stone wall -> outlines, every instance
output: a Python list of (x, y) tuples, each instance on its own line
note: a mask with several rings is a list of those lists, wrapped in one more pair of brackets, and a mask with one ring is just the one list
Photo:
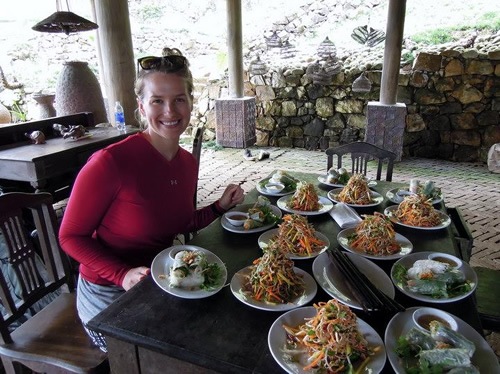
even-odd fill
[[(422, 52), (417, 55), (412, 66), (400, 71), (397, 103), (404, 103), (407, 107), (403, 155), (443, 159), (457, 161), (486, 161), (488, 149), (494, 144), (500, 142), (500, 50), (481, 53), (474, 50), (461, 51), (445, 50), (435, 53)], [(310, 149), (323, 149), (343, 143), (364, 139), (366, 124), (366, 110), (368, 101), (378, 101), (382, 71), (378, 69), (367, 70), (366, 75), (373, 85), (369, 93), (357, 93), (352, 91), (352, 82), (359, 76), (359, 72), (344, 70), (332, 76), (329, 84), (317, 84), (308, 72), (308, 65), (302, 68), (271, 68), (264, 74), (246, 73), (245, 95), (256, 97), (257, 106), (256, 129), (258, 146), (296, 147)], [(215, 99), (227, 95), (226, 81), (222, 80), (208, 85), (198, 99), (197, 120), (215, 133)]]

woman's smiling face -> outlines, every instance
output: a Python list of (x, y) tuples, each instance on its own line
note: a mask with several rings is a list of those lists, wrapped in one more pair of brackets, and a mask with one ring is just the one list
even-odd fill
[(188, 91), (188, 87), (185, 78), (172, 73), (167, 74), (159, 72), (155, 72), (147, 76), (144, 81), (143, 99), (138, 101), (139, 109), (142, 115), (147, 121), (149, 130), (166, 139), (174, 140), (178, 140), (189, 124), (193, 105), (193, 100)]

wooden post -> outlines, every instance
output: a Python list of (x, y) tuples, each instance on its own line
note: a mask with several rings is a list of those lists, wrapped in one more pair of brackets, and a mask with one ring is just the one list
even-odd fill
[(384, 57), (380, 93), (380, 102), (384, 105), (392, 105), (396, 104), (397, 98), (398, 79), (399, 75), (401, 54), (404, 27), (406, 6), (406, 0), (389, 0), (388, 15), (384, 53)]
[(243, 68), (242, 45), (242, 29), (241, 6), (241, 0), (227, 0), (227, 35), (228, 51), (229, 95), (230, 98), (242, 98), (244, 93), (243, 86)]
[(138, 126), (137, 122), (134, 116), (134, 112), (137, 106), (134, 91), (134, 81), (136, 76), (128, 6), (127, 0), (91, 0), (93, 11), (96, 18), (96, 22), (99, 26), (98, 31), (98, 46), (99, 57), (108, 104), (108, 111), (111, 122), (114, 123), (114, 117), (113, 113), (115, 101), (120, 101), (124, 108), (126, 125)]

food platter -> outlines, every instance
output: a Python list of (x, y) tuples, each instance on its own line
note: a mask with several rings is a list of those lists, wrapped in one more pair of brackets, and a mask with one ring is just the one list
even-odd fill
[(277, 202), (277, 206), (284, 211), (291, 213), (308, 216), (318, 215), (322, 214), (327, 213), (333, 208), (333, 202), (328, 199), (324, 197), (320, 196), (318, 197), (318, 201), (321, 206), (320, 210), (312, 211), (302, 211), (289, 208), (287, 205), (293, 196), (294, 195), (288, 195), (280, 198)]
[[(323, 234), (317, 231), (315, 233), (315, 237), (320, 240), (326, 243), (324, 247), (320, 250), (312, 253), (308, 256), (300, 256), (296, 254), (288, 254), (287, 257), (293, 260), (310, 259), (315, 257), (327, 250), (330, 246), (330, 242), (328, 238)], [(258, 239), (258, 243), (260, 248), (265, 249), (272, 238), (278, 235), (279, 228), (275, 228), (267, 231), (262, 234)]]
[(247, 279), (251, 272), (253, 266), (248, 266), (237, 272), (231, 279), (230, 286), (231, 291), (235, 297), (243, 303), (249, 306), (260, 310), (281, 312), (290, 310), (304, 305), (310, 302), (316, 294), (317, 290), (317, 285), (313, 277), (308, 273), (294, 266), (294, 272), (303, 278), (305, 284), (305, 288), (303, 294), (290, 302), (285, 304), (275, 304), (256, 300), (250, 296), (245, 294), (243, 290)]
[(334, 183), (332, 183), (328, 182), (326, 177), (324, 176), (318, 176), (318, 181), (322, 184), (333, 187), (341, 188), (345, 186), (344, 184)]
[[(336, 270), (330, 260), (327, 253), (321, 253), (314, 261), (312, 267), (313, 276), (326, 293), (332, 297), (354, 309), (363, 309), (359, 302), (355, 300), (353, 293), (348, 288), (347, 282), (341, 272)], [(381, 268), (368, 259), (353, 253), (347, 253), (347, 255), (354, 264), (376, 287), (390, 297), (394, 299), (395, 295), (395, 290), (391, 280)]]
[(445, 213), (439, 210), (436, 210), (440, 216), (441, 222), (439, 225), (431, 227), (427, 227), (413, 226), (406, 224), (400, 221), (395, 215), (397, 208), (398, 210), (398, 205), (388, 206), (384, 211), (384, 214), (395, 224), (405, 227), (421, 230), (437, 230), (445, 228), (451, 224), (451, 218)]
[(270, 179), (268, 178), (256, 184), (256, 188), (258, 192), (264, 195), (271, 196), (279, 197), (287, 195), (295, 192), (295, 189), (289, 191), (285, 190), (285, 189), (279, 192), (274, 192), (269, 190), (264, 186), (261, 183), (266, 181)]
[[(405, 335), (415, 325), (412, 318), (413, 312), (419, 307), (412, 307), (403, 312), (396, 314), (390, 321), (386, 329), (384, 339), (388, 358), (391, 365), (397, 374), (402, 374), (406, 373), (403, 363), (395, 351), (397, 347), (397, 342), (400, 337)], [(466, 338), (474, 343), (476, 349), (471, 361), (477, 367), (481, 373), (491, 373), (498, 372), (499, 368), (498, 360), (493, 350), (483, 337), (473, 328), (464, 321), (456, 316), (452, 315), (458, 325), (458, 332)]]
[(471, 284), (471, 290), (463, 294), (454, 297), (444, 298), (435, 298), (431, 296), (410, 291), (406, 286), (399, 283), (395, 276), (395, 270), (398, 265), (401, 265), (407, 269), (411, 268), (416, 261), (427, 259), (432, 252), (426, 251), (428, 252), (416, 252), (403, 257), (394, 263), (391, 269), (391, 280), (393, 283), (401, 292), (410, 297), (417, 300), (429, 303), (448, 303), (461, 300), (467, 297), (473, 293), (477, 286), (477, 282), (478, 280), (477, 275), (470, 265), (464, 262), (463, 261), (460, 270), (464, 273), (466, 281)]
[[(409, 193), (409, 189), (407, 188), (396, 188), (390, 190), (386, 193), (386, 197), (392, 202), (398, 204), (402, 202), (404, 198), (405, 197), (398, 194), (399, 191), (403, 191)], [(443, 197), (441, 193), (439, 196), (431, 200), (432, 205), (437, 204), (443, 201)]]
[[(224, 286), (227, 279), (227, 270), (223, 262), (213, 253), (201, 247), (190, 245), (177, 245), (168, 248), (160, 252), (153, 260), (151, 267), (151, 274), (153, 279), (158, 286), (169, 294), (182, 298), (189, 299), (197, 299), (209, 297), (220, 291)], [(192, 290), (176, 287), (171, 287), (169, 279), (170, 273), (170, 269), (174, 262), (172, 254), (176, 253), (181, 250), (201, 251), (206, 254), (208, 263), (216, 263), (223, 270), (222, 272), (220, 286), (212, 290), (205, 290), (198, 288)]]
[[(279, 316), (271, 326), (268, 335), (268, 346), (271, 353), (276, 362), (289, 374), (307, 374), (314, 373), (314, 371), (306, 371), (302, 368), (307, 365), (307, 353), (304, 352), (294, 356), (294, 361), (290, 360), (290, 354), (285, 351), (287, 334), (283, 327), (284, 324), (288, 326), (297, 326), (303, 323), (305, 318), (310, 318), (316, 316), (316, 309), (311, 306), (303, 307), (289, 311)], [(378, 349), (370, 358), (367, 362), (362, 373), (369, 373), (376, 374), (382, 372), (386, 361), (386, 353), (382, 338), (373, 328), (360, 318), (357, 318), (358, 329), (367, 341), (369, 346)]]
[[(384, 199), (382, 195), (374, 191), (370, 191), (370, 195), (372, 200), (372, 203), (368, 204), (356, 204), (344, 203), (347, 205), (354, 208), (361, 208), (374, 207), (382, 203)], [(328, 198), (331, 200), (336, 203), (340, 203), (342, 201), (338, 201), (336, 196), (344, 189), (342, 188), (335, 188), (337, 189), (330, 190), (327, 194)]]
[[(258, 227), (247, 230), (245, 230), (243, 226), (233, 226), (223, 215), (221, 218), (221, 223), (222, 227), (228, 231), (235, 233), (244, 234), (249, 234), (253, 233), (262, 232), (268, 230), (276, 225), (276, 223), (271, 223)], [(241, 204), (229, 210), (232, 211), (237, 211), (246, 212), (255, 205), (253, 204)], [(275, 215), (279, 218), (283, 217), (280, 209), (273, 205), (269, 205)]]
[(348, 251), (370, 259), (381, 260), (393, 260), (398, 259), (412, 252), (413, 246), (411, 242), (407, 238), (397, 232), (394, 237), (401, 248), (399, 252), (389, 255), (375, 255), (366, 253), (357, 249), (352, 248), (349, 244), (349, 237), (355, 233), (355, 228), (348, 228), (339, 232), (337, 236), (337, 241), (342, 247)]

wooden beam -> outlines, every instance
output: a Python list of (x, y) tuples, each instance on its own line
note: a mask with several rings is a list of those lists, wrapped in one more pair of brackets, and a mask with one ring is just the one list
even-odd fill
[(381, 104), (388, 105), (392, 105), (396, 104), (397, 97), (398, 79), (399, 75), (403, 35), (405, 18), (406, 4), (406, 0), (389, 0), (388, 15), (384, 53), (384, 58), (381, 82), (380, 99)]
[(241, 0), (227, 0), (227, 33), (228, 55), (228, 67), (229, 79), (228, 83), (229, 89), (229, 98), (242, 98), (244, 93), (243, 86), (243, 68), (242, 45), (242, 27), (241, 4)]
[(128, 6), (127, 0), (91, 0), (93, 10), (98, 26), (98, 43), (99, 61), (102, 63), (100, 68), (103, 75), (103, 81), (107, 98), (107, 106), (110, 120), (114, 123), (114, 115), (113, 113), (115, 101), (120, 101), (124, 108), (126, 124), (136, 126), (138, 125), (134, 116), (134, 112), (137, 106), (134, 91), (134, 83), (136, 74)]

